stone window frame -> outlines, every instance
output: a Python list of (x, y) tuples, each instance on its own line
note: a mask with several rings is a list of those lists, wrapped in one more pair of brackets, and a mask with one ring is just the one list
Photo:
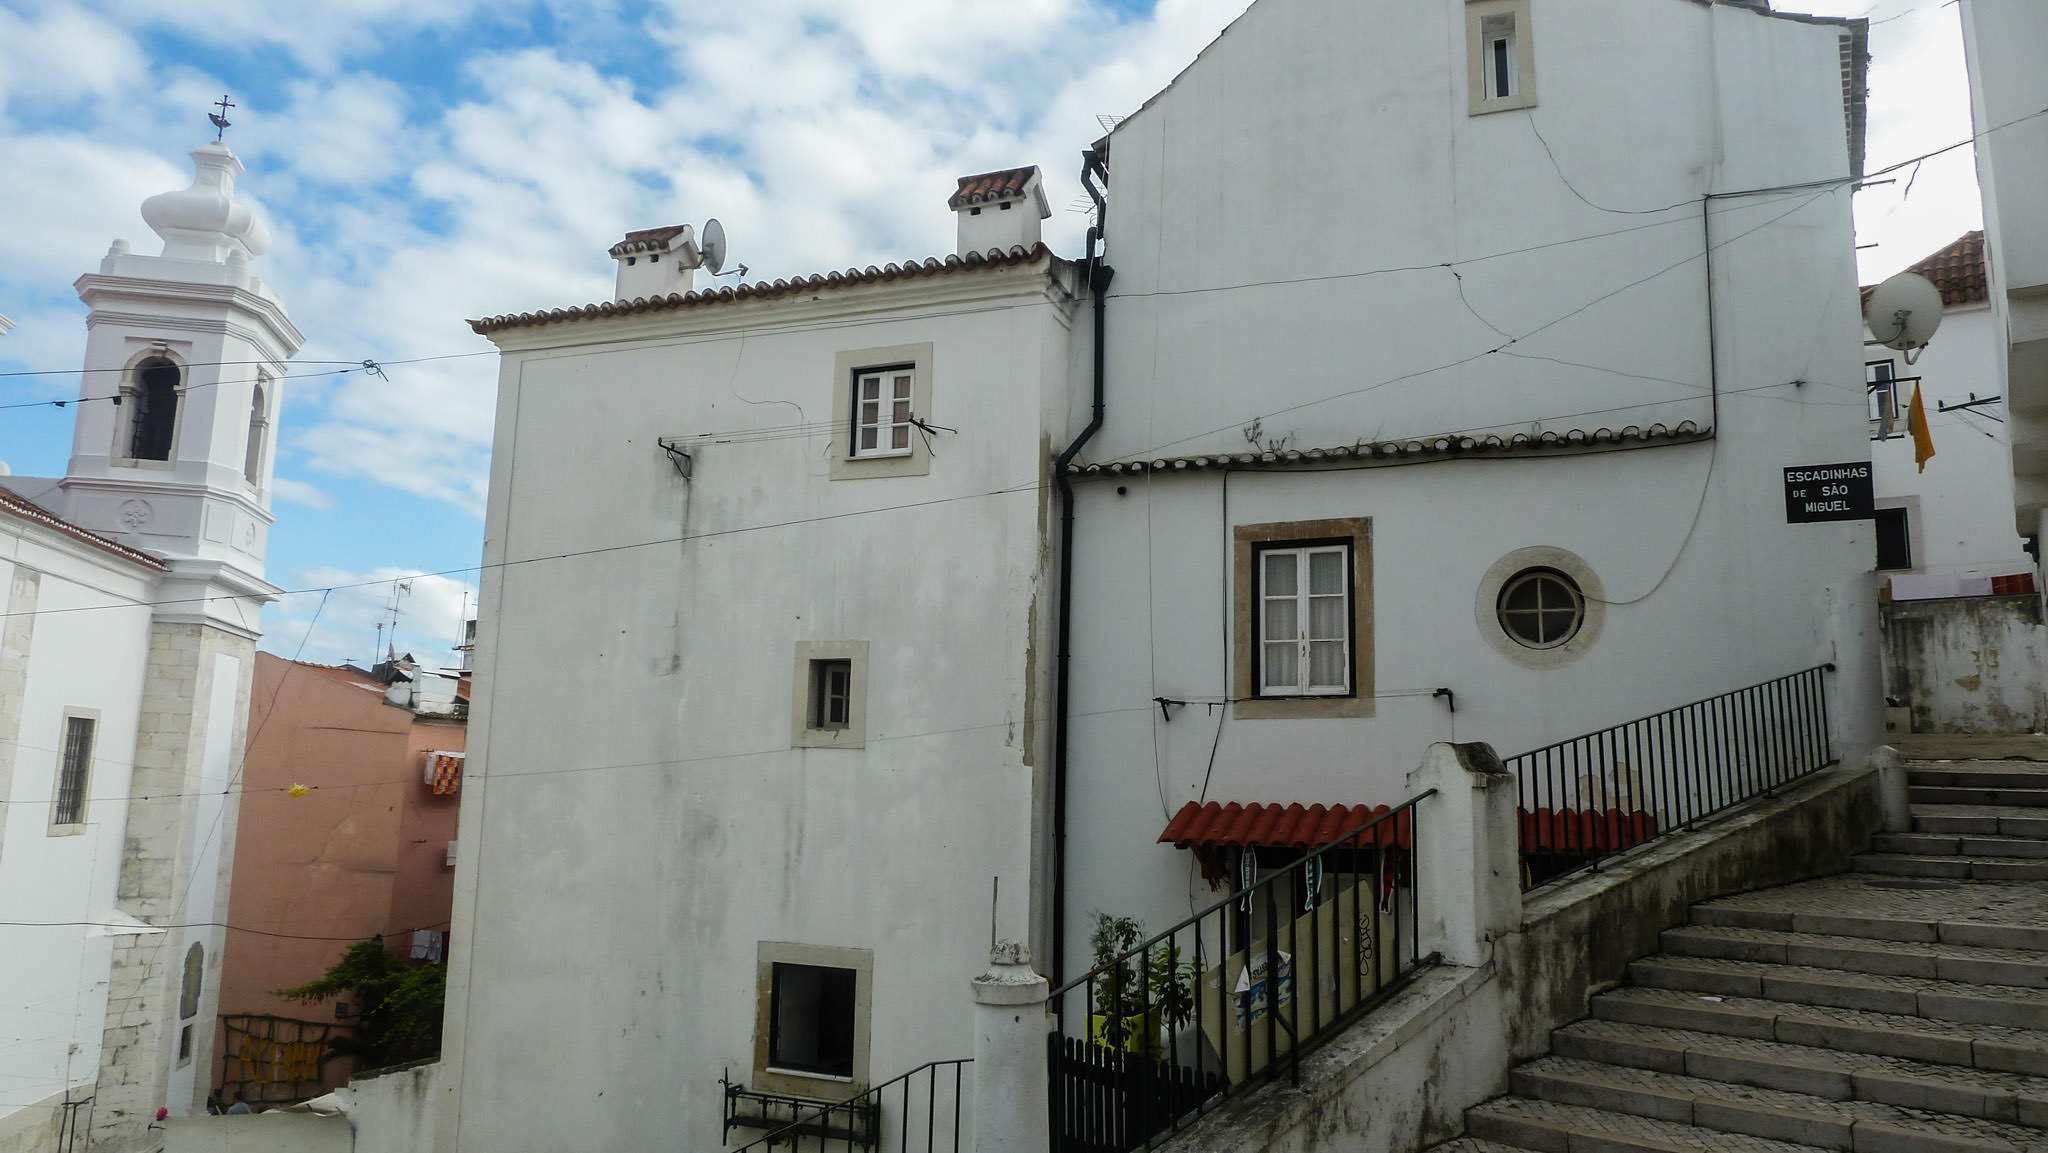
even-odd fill
[[(1553, 669), (1573, 663), (1596, 643), (1603, 628), (1608, 600), (1603, 583), (1589, 563), (1575, 553), (1555, 546), (1530, 546), (1510, 551), (1495, 562), (1479, 580), (1474, 602), (1475, 622), (1482, 637), (1496, 653), (1514, 664), (1533, 670)], [(1508, 634), (1497, 613), (1501, 594), (1509, 582), (1531, 569), (1550, 569), (1565, 575), (1578, 587), (1584, 610), (1583, 620), (1571, 640), (1549, 648), (1529, 648)]]
[[(182, 435), (188, 414), (191, 376), (187, 354), (167, 342), (153, 341), (133, 354), (121, 370), (116, 396), (118, 403), (109, 455), (111, 464), (120, 467), (166, 470), (174, 468), (178, 462)], [(179, 374), (167, 456), (162, 460), (136, 457), (131, 454), (133, 442), (133, 415), (139, 410), (134, 402), (139, 392), (137, 374), (142, 365), (151, 360), (164, 360), (175, 366)]]
[[(1232, 528), (1232, 719), (1333, 718), (1368, 718), (1375, 715), (1375, 660), (1373, 602), (1372, 522), (1370, 516), (1239, 525)], [(1348, 694), (1293, 697), (1259, 696), (1256, 677), (1259, 637), (1256, 556), (1266, 546), (1282, 547), (1331, 542), (1348, 543), (1351, 553), (1352, 686)]]
[(913, 374), (911, 411), (914, 419), (929, 419), (933, 384), (933, 344), (925, 342), (842, 351), (835, 356), (829, 478), (834, 481), (873, 478), (929, 475), (931, 464), (930, 448), (924, 435), (913, 435), (909, 454), (860, 457), (854, 456), (854, 380), (859, 374), (879, 369), (910, 367)]
[[(1467, 69), (1469, 114), (1475, 116), (1510, 110), (1530, 108), (1536, 105), (1536, 74), (1529, 0), (1466, 0)], [(1486, 73), (1488, 63), (1485, 25), (1489, 20), (1512, 20), (1516, 90), (1505, 97), (1489, 98)]]
[[(869, 949), (773, 941), (757, 942), (757, 1005), (751, 1086), (757, 1090), (792, 1094), (820, 1100), (846, 1100), (863, 1091), (869, 1083), (872, 1012), (873, 952)], [(779, 963), (852, 970), (855, 974), (854, 1029), (851, 1077), (842, 1077), (780, 1069), (770, 1066), (769, 1051), (773, 1014), (774, 966)]]
[[(796, 641), (792, 674), (791, 713), (791, 746), (797, 748), (863, 748), (865, 744), (865, 707), (867, 702), (868, 642), (864, 640)], [(850, 666), (847, 724), (835, 727), (818, 727), (813, 723), (817, 715), (815, 662), (846, 661)]]
[[(66, 707), (62, 712), (56, 745), (57, 751), (50, 791), (50, 812), (46, 835), (54, 837), (83, 835), (89, 825), (94, 763), (96, 759), (101, 726), (101, 710), (79, 707)], [(85, 772), (79, 787), (80, 793), (76, 822), (59, 823), (59, 797), (62, 791), (65, 768), (65, 754), (71, 723), (75, 718), (92, 722), (92, 743), (87, 752)]]

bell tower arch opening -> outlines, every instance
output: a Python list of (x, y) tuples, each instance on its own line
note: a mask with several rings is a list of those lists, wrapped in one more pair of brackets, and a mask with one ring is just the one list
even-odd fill
[(174, 444), (180, 396), (183, 390), (184, 371), (176, 362), (161, 354), (148, 357), (136, 364), (123, 383), (121, 399), (125, 417), (120, 426), (116, 455), (134, 461), (170, 461)]

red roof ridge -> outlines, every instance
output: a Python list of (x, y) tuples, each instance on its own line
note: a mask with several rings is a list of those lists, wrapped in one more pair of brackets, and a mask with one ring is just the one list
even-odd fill
[(103, 550), (137, 565), (159, 571), (168, 571), (168, 566), (160, 559), (145, 552), (120, 543), (58, 517), (16, 493), (0, 485), (0, 510), (54, 530), (90, 546)]
[(795, 295), (819, 289), (838, 288), (891, 281), (929, 278), (961, 272), (1001, 269), (1060, 259), (1042, 242), (1033, 245), (938, 257), (840, 271), (714, 288), (620, 302), (600, 302), (577, 307), (473, 319), (467, 322), (474, 332), (485, 335), (507, 329), (650, 312), (678, 310)]
[[(1983, 230), (1972, 230), (1904, 270), (1927, 278), (1941, 293), (1944, 305), (1949, 306), (1988, 302), (1989, 289)], [(1862, 293), (1866, 303), (1875, 286), (1863, 286)]]

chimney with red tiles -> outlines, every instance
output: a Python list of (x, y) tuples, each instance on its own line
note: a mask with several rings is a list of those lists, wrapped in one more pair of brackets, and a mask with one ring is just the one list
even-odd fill
[(609, 253), (617, 263), (615, 301), (623, 303), (638, 299), (685, 293), (691, 291), (695, 269), (702, 263), (691, 226), (683, 224), (628, 232), (624, 239), (610, 248)]
[(1040, 243), (1041, 221), (1052, 215), (1043, 191), (1040, 170), (1034, 166), (961, 177), (948, 205), (957, 213), (957, 254), (1005, 252), (1018, 245), (1028, 249)]

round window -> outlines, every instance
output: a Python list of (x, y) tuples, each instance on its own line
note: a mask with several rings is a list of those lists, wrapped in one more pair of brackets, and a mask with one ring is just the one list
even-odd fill
[(1578, 634), (1585, 620), (1585, 601), (1578, 585), (1564, 573), (1551, 568), (1531, 568), (1516, 574), (1504, 584), (1498, 597), (1496, 612), (1499, 623), (1508, 636), (1518, 644), (1530, 649), (1551, 649), (1565, 645)]

